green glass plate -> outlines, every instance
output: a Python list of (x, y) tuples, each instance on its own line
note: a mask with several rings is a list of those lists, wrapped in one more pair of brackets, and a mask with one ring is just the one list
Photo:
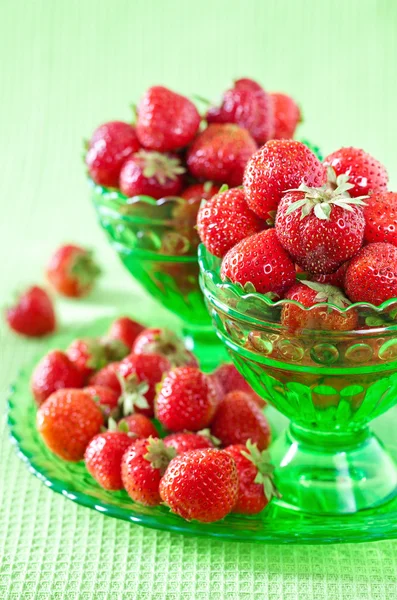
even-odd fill
[[(11, 390), (8, 406), (8, 421), (11, 437), (21, 458), (27, 463), (29, 470), (50, 488), (71, 500), (109, 516), (156, 529), (234, 540), (256, 541), (277, 544), (281, 543), (314, 544), (348, 542), (364, 542), (397, 538), (397, 499), (373, 510), (363, 511), (357, 514), (334, 517), (320, 517), (290, 510), (273, 502), (261, 514), (249, 517), (232, 514), (222, 521), (210, 525), (184, 521), (164, 507), (145, 507), (131, 501), (125, 492), (109, 492), (102, 489), (87, 472), (83, 463), (68, 463), (57, 458), (44, 446), (36, 430), (35, 423), (36, 408), (29, 390), (29, 381), (31, 372), (38, 359), (23, 370)], [(394, 409), (373, 423), (374, 428), (395, 458), (397, 458), (397, 446), (395, 441), (396, 413)], [(48, 344), (48, 348), (65, 348), (69, 340), (79, 335), (91, 336), (103, 334), (110, 320), (103, 319), (67, 337), (63, 336), (54, 337)], [(273, 409), (269, 409), (269, 417), (276, 434), (287, 422)]]

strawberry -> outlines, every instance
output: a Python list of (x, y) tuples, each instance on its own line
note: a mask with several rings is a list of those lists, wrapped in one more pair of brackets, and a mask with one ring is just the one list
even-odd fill
[(351, 198), (348, 192), (352, 186), (345, 175), (341, 175), (336, 178), (334, 171), (330, 168), (330, 183), (337, 187), (326, 184), (319, 188), (310, 188), (303, 184), (296, 190), (292, 190), (285, 194), (278, 207), (275, 226), (278, 238), (281, 243), (300, 267), (312, 273), (318, 273), (322, 274), (335, 272), (342, 264), (357, 253), (363, 242), (365, 223), (362, 207), (364, 203), (362, 197)]
[(248, 439), (257, 444), (260, 450), (266, 449), (269, 445), (271, 436), (270, 428), (267, 420), (257, 405), (252, 399), (250, 395), (241, 391), (235, 391), (227, 393), (220, 403), (211, 424), (211, 433), (220, 440), (223, 445), (241, 444), (245, 444)]
[[(283, 305), (281, 316), (281, 323), (291, 331), (295, 332), (305, 329), (309, 329), (335, 331), (347, 331), (354, 330), (358, 323), (358, 315), (356, 310), (352, 308), (346, 312), (340, 312), (335, 309), (331, 309), (327, 306), (317, 307), (307, 311), (292, 303), (287, 303)], [(286, 299), (292, 300), (298, 302), (308, 308), (313, 307), (319, 303), (329, 303), (343, 309), (347, 307), (351, 303), (343, 294), (340, 289), (331, 285), (307, 281), (302, 281), (293, 285), (285, 296)]]
[(120, 363), (119, 370), (120, 381), (122, 385), (122, 394), (120, 401), (124, 408), (124, 415), (132, 413), (135, 409), (149, 417), (153, 416), (153, 407), (156, 390), (156, 386), (161, 380), (164, 374), (171, 369), (171, 365), (169, 361), (165, 356), (158, 354), (131, 354)]
[(120, 397), (121, 391), (121, 387), (120, 382), (118, 378), (118, 372), (120, 364), (120, 360), (109, 364), (104, 367), (93, 375), (89, 380), (89, 386), (100, 386), (107, 387), (111, 389)]
[(79, 461), (84, 457), (84, 453), (90, 441), (100, 430), (103, 423), (103, 417), (99, 408), (92, 398), (82, 390), (76, 389), (60, 389), (49, 397), (39, 408), (37, 414), (37, 428), (47, 446), (54, 454), (67, 461)]
[(366, 223), (364, 237), (366, 243), (386, 242), (397, 246), (397, 193), (389, 192), (380, 192), (371, 195), (366, 201), (366, 206), (364, 209), (364, 215)]
[(331, 166), (335, 171), (337, 176), (344, 174), (349, 176), (349, 182), (354, 186), (349, 190), (350, 196), (355, 197), (360, 196), (379, 191), (386, 191), (388, 182), (388, 175), (386, 169), (382, 164), (369, 154), (360, 149), (349, 147), (339, 149), (326, 157), (323, 162), (325, 166)]
[(397, 297), (397, 249), (394, 245), (387, 243), (371, 243), (361, 249), (355, 257), (351, 260), (345, 276), (345, 293), (352, 302), (367, 302), (374, 305), (378, 305), (391, 298)]
[(157, 438), (159, 434), (154, 424), (148, 417), (143, 414), (139, 413), (134, 413), (127, 416), (119, 421), (118, 425), (118, 429), (127, 433), (134, 438), (147, 438), (151, 436)]
[(124, 488), (121, 476), (121, 462), (124, 454), (134, 440), (126, 434), (120, 431), (105, 431), (107, 432), (97, 434), (90, 442), (85, 451), (84, 457), (87, 470), (91, 475), (99, 484), (103, 488), (107, 490), (120, 490)]
[(155, 408), (156, 417), (165, 428), (172, 431), (178, 431), (185, 430), (198, 431), (208, 426), (214, 414), (219, 399), (216, 387), (209, 376), (203, 373), (197, 367), (177, 367), (169, 372), (161, 383), (156, 399)]
[(301, 142), (290, 140), (272, 140), (268, 142), (253, 155), (247, 164), (244, 175), (244, 189), (249, 207), (260, 217), (270, 223), (274, 220), (275, 212), (284, 192), (299, 187), (303, 182), (308, 186), (320, 186), (326, 182), (326, 170), (311, 150)]
[(79, 297), (87, 295), (91, 290), (97, 278), (101, 273), (100, 269), (93, 259), (92, 252), (75, 245), (66, 245), (59, 248), (52, 257), (47, 268), (47, 278), (59, 294), (69, 297)]
[(295, 280), (295, 266), (291, 259), (278, 240), (275, 229), (268, 229), (244, 239), (230, 249), (223, 259), (221, 267), (221, 276), (223, 280), (228, 279), (243, 286), (247, 286), (247, 291), (256, 291), (260, 293), (282, 296)]
[(237, 390), (242, 391), (250, 395), (257, 405), (262, 408), (267, 404), (251, 387), (232, 363), (224, 363), (217, 368), (210, 376), (216, 379), (221, 387), (221, 391), (222, 397), (228, 393)]
[(84, 378), (85, 379), (89, 378), (94, 372), (102, 368), (107, 364), (106, 355), (103, 347), (97, 339), (93, 338), (87, 338), (83, 339), (76, 339), (70, 344), (65, 353), (71, 361), (81, 372)]
[(134, 354), (160, 354), (168, 358), (172, 366), (180, 366), (184, 365), (193, 366), (198, 366), (197, 358), (186, 348), (182, 339), (174, 332), (165, 328), (147, 328), (138, 335), (134, 343), (132, 350)]
[(334, 273), (324, 274), (308, 274), (308, 279), (319, 283), (328, 284), (344, 289), (344, 281), (346, 272), (349, 265), (349, 261), (345, 261)]
[(218, 442), (210, 433), (209, 429), (205, 429), (196, 433), (187, 431), (174, 433), (163, 438), (163, 441), (166, 446), (175, 448), (178, 454), (192, 450), (207, 448), (213, 448), (216, 444), (213, 442)]
[(56, 318), (52, 302), (46, 291), (37, 286), (32, 286), (19, 297), (15, 305), (6, 309), (5, 315), (8, 324), (13, 331), (22, 335), (29, 337), (40, 337), (54, 332), (56, 328)]
[(289, 139), (293, 138), (297, 126), (301, 119), (300, 109), (294, 100), (288, 95), (281, 93), (271, 93), (270, 95), (272, 103), (274, 118), (274, 128), (273, 139)]
[(226, 191), (219, 193), (201, 207), (197, 219), (197, 227), (201, 240), (209, 251), (216, 256), (221, 257), (225, 255), (227, 251), (244, 238), (260, 231), (266, 227), (265, 222), (260, 219), (249, 209), (245, 199), (245, 195), (242, 188), (233, 188)]
[(136, 441), (128, 448), (123, 457), (121, 470), (122, 472), (122, 479), (125, 489), (130, 497), (136, 502), (149, 506), (159, 505), (161, 501), (159, 490), (160, 481), (171, 459), (175, 456), (176, 452), (174, 448), (167, 448), (160, 439), (150, 437), (147, 439), (141, 439)]
[(222, 103), (220, 107), (213, 107), (208, 110), (206, 117), (207, 123), (234, 123), (248, 130), (251, 135), (259, 145), (263, 145), (267, 141), (273, 137), (274, 129), (274, 122), (272, 101), (269, 95), (259, 84), (252, 80), (247, 78), (236, 80), (233, 88), (226, 91), (223, 95)]
[(70, 360), (67, 355), (60, 351), (54, 350), (45, 355), (34, 369), (31, 380), (31, 387), (33, 395), (37, 404), (40, 405), (52, 394), (56, 391), (63, 388), (81, 388), (85, 382), (81, 372)]
[(203, 200), (207, 200), (211, 199), (214, 195), (218, 193), (220, 189), (220, 186), (211, 182), (212, 181), (207, 181), (203, 183), (196, 183), (189, 186), (184, 189), (180, 195), (180, 197), (186, 200), (191, 201), (194, 203), (199, 203)]
[(117, 417), (119, 413), (118, 404), (119, 394), (112, 389), (111, 388), (99, 385), (94, 385), (83, 388), (83, 391), (91, 397), (99, 406), (103, 414), (106, 422), (113, 416)]
[(85, 159), (89, 173), (94, 182), (100, 185), (111, 187), (118, 187), (120, 171), (123, 164), (126, 160), (140, 149), (140, 144), (134, 127), (127, 123), (116, 121), (103, 124), (94, 131), (89, 143), (88, 150)]
[(112, 340), (118, 340), (121, 342), (131, 351), (133, 345), (138, 335), (144, 330), (144, 326), (128, 317), (120, 317), (114, 321), (111, 325), (108, 333), (106, 338)]
[(141, 150), (124, 163), (120, 175), (120, 189), (126, 196), (130, 197), (144, 195), (157, 199), (169, 196), (176, 196), (181, 191), (183, 184), (183, 179), (182, 175), (185, 170), (180, 161), (176, 156), (163, 154), (151, 151)]
[(200, 179), (206, 179), (226, 184), (232, 187), (241, 185), (245, 166), (250, 158), (257, 149), (256, 143), (248, 131), (234, 124), (211, 124), (196, 137), (187, 154), (187, 165), (192, 175)]
[(234, 459), (224, 451), (212, 448), (187, 451), (177, 456), (170, 462), (160, 484), (160, 495), (163, 502), (176, 514), (187, 520), (194, 519), (201, 522), (208, 523), (222, 519), (231, 512), (236, 503), (238, 495), (238, 474)]
[(243, 514), (256, 514), (263, 510), (270, 500), (273, 495), (278, 495), (273, 480), (273, 474), (274, 468), (270, 461), (270, 457), (267, 451), (260, 451), (255, 443), (253, 445), (249, 439), (246, 445), (238, 444), (229, 446), (223, 450), (234, 459), (237, 468), (239, 484), (238, 500), (234, 507), (232, 512)]
[(199, 127), (201, 118), (194, 104), (187, 98), (161, 86), (153, 86), (146, 91), (138, 107), (137, 134), (142, 145), (146, 148), (162, 152), (178, 149), (188, 145), (193, 139)]

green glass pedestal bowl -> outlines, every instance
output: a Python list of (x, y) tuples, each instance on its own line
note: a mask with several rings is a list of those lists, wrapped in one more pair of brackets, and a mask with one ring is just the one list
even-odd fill
[(104, 230), (110, 243), (131, 275), (158, 301), (181, 319), (186, 343), (190, 350), (194, 350), (202, 365), (209, 367), (215, 366), (226, 357), (225, 350), (214, 333), (198, 282), (199, 270), (197, 256), (198, 237), (195, 229), (197, 206), (193, 204), (187, 205), (186, 200), (175, 197), (158, 200), (145, 196), (128, 198), (118, 191), (98, 186), (91, 182), (93, 203), (101, 226)]
[[(358, 310), (360, 324), (357, 330), (345, 332), (318, 331), (310, 329), (292, 333), (280, 324), (281, 307), (290, 300), (272, 301), (259, 293), (246, 293), (241, 287), (222, 281), (219, 275), (220, 261), (200, 246), (199, 253), (202, 289), (218, 336), (226, 346), (236, 366), (254, 389), (291, 421), (286, 433), (277, 438), (271, 448), (277, 486), (282, 496), (278, 502), (288, 509), (321, 515), (351, 514), (381, 505), (392, 499), (397, 493), (397, 466), (382, 443), (370, 430), (369, 423), (397, 403), (397, 325), (393, 318), (397, 300), (391, 300), (378, 307), (366, 304), (356, 304), (342, 310)], [(303, 310), (310, 310), (294, 302)]]

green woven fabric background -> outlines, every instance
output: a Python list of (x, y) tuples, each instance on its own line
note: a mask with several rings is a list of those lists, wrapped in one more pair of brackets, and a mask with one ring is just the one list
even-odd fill
[[(397, 122), (395, 116), (397, 43), (395, 36), (397, 5), (393, 0), (201, 0), (195, 3), (187, 0), (1, 0), (0, 11), (0, 183), (2, 214), (0, 220), (0, 305), (6, 304), (13, 289), (41, 280), (43, 266), (53, 248), (62, 241), (76, 241), (95, 247), (106, 272), (97, 291), (84, 303), (58, 302), (62, 330), (66, 331), (98, 316), (127, 311), (148, 321), (177, 323), (138, 289), (118, 263), (95, 222), (80, 161), (82, 141), (99, 122), (113, 118), (129, 119), (129, 106), (149, 84), (162, 83), (188, 94), (198, 93), (214, 100), (235, 76), (253, 76), (270, 89), (290, 91), (302, 104), (305, 120), (299, 134), (319, 144), (325, 153), (349, 143), (366, 148), (387, 164), (393, 185), (397, 184)], [(339, 546), (274, 546), (226, 543), (154, 531), (104, 517), (51, 492), (31, 475), (15, 454), (2, 421), (0, 451), (0, 599), (43, 599), (221, 600), (395, 600), (397, 596), (397, 542)], [(46, 342), (26, 342), (11, 335), (0, 326), (0, 391), (3, 410), (8, 387), (20, 367), (44, 347)]]

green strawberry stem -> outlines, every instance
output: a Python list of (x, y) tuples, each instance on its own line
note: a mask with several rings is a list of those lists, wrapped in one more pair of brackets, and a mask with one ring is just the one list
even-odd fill
[(248, 452), (242, 451), (242, 455), (254, 464), (258, 471), (254, 481), (256, 483), (262, 484), (264, 488), (264, 493), (269, 502), (274, 497), (280, 498), (281, 496), (275, 485), (273, 473), (274, 473), (274, 467), (270, 461), (270, 455), (267, 450), (261, 451), (258, 448), (256, 443), (252, 443), (251, 440), (247, 440), (246, 445)]

